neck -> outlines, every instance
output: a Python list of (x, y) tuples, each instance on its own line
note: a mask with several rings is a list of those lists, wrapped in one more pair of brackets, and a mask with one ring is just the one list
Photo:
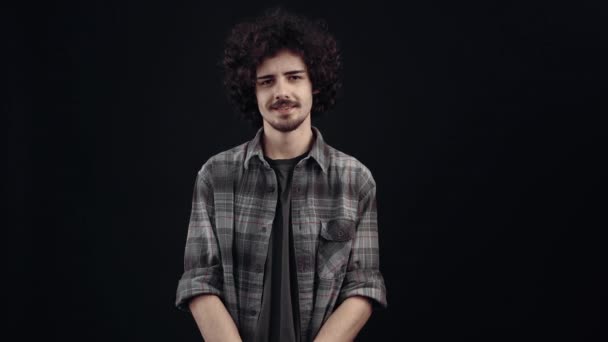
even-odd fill
[(297, 129), (290, 132), (281, 132), (264, 126), (264, 131), (262, 137), (262, 144), (265, 155), (272, 159), (289, 159), (294, 158), (303, 154), (310, 150), (314, 139), (314, 135), (311, 126), (302, 125)]

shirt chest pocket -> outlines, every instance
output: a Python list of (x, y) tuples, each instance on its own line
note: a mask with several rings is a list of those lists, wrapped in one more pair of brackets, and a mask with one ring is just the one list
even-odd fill
[(348, 262), (355, 232), (355, 221), (349, 218), (338, 218), (334, 219), (321, 221), (320, 236), (316, 260), (316, 268), (319, 278), (328, 279), (338, 278), (344, 275)]

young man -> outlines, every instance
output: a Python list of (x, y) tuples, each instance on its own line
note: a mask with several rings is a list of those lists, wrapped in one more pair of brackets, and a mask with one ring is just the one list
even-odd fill
[(338, 86), (339, 53), (334, 39), (322, 26), (280, 10), (274, 10), (253, 22), (237, 25), (228, 39), (224, 59), (228, 92), (241, 111), (259, 129), (252, 140), (211, 157), (202, 167), (197, 177), (185, 251), (185, 271), (178, 285), (176, 304), (182, 310), (191, 310), (205, 341), (352, 341), (370, 316), (373, 308), (386, 307), (386, 291), (379, 264), (375, 182), (368, 168), (356, 159), (327, 145), (317, 127), (311, 125), (311, 116), (332, 108)]

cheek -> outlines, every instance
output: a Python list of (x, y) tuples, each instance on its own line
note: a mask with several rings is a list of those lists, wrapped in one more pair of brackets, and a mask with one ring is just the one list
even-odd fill
[(306, 99), (309, 104), (309, 105), (313, 103), (314, 101), (314, 99), (315, 95), (310, 92), (308, 93), (307, 94)]
[(256, 96), (256, 101), (258, 105), (259, 106), (263, 106), (265, 102), (265, 99), (262, 93), (258, 91), (257, 90), (255, 94)]

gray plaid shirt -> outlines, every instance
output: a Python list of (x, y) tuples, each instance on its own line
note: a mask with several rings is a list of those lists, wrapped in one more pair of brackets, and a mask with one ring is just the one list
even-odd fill
[[(379, 256), (376, 201), (376, 184), (369, 169), (356, 159), (326, 144), (319, 130), (313, 125), (314, 141), (308, 154), (296, 166), (293, 177), (291, 211), (299, 297), (300, 323), (303, 341), (312, 340), (337, 306), (348, 297), (358, 295), (370, 298), (374, 309), (387, 306), (385, 284), (379, 269)], [(254, 336), (262, 301), (264, 268), (278, 197), (276, 175), (263, 156), (261, 141), (264, 128), (260, 128), (252, 140), (213, 156), (203, 165), (196, 178), (184, 257), (184, 271), (177, 288), (176, 307), (188, 312), (188, 302), (192, 297), (202, 294), (214, 294), (220, 297), (235, 322), (244, 341), (250, 341)]]

